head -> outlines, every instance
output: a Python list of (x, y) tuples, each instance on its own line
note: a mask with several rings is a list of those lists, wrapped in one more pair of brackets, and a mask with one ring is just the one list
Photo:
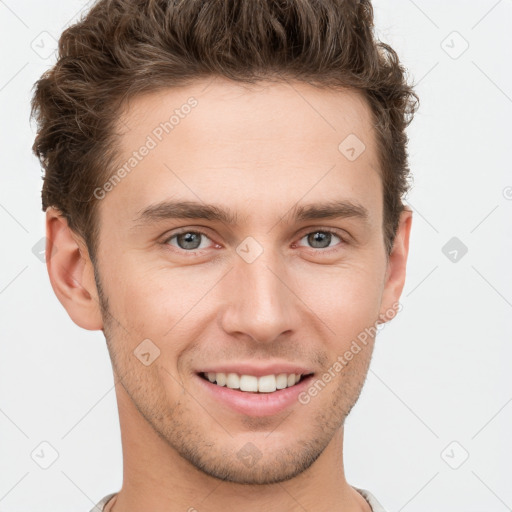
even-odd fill
[[(373, 350), (376, 324), (394, 316), (404, 282), (411, 214), (401, 202), (409, 184), (405, 131), (418, 104), (394, 50), (374, 38), (372, 6), (366, 1), (233, 2), (112, 0), (98, 2), (81, 21), (67, 29), (60, 38), (58, 62), (37, 82), (32, 107), (39, 126), (34, 148), (44, 167), (43, 210), (47, 211), (47, 263), (53, 289), (73, 320), (83, 328), (104, 330), (115, 373), (121, 382), (120, 414), (139, 415), (175, 452), (207, 474), (241, 483), (265, 483), (285, 480), (307, 469), (339, 432), (364, 383)], [(272, 415), (244, 414), (220, 407), (204, 389), (203, 372), (251, 360), (257, 367), (275, 361), (303, 368), (325, 384), (287, 410)], [(251, 441), (262, 455), (257, 465), (246, 467), (237, 453)], [(347, 351), (352, 351), (338, 370), (332, 368)], [(328, 370), (336, 374), (327, 384), (322, 377)], [(351, 349), (359, 338), (359, 351)]]

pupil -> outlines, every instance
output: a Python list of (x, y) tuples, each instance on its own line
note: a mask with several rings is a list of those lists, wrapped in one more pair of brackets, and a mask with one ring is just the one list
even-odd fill
[[(324, 248), (329, 246), (331, 239), (331, 235), (330, 233), (320, 232), (316, 232), (311, 234), (308, 236), (308, 242), (315, 248)], [(318, 243), (319, 241), (320, 245), (314, 245)]]
[(187, 233), (181, 234), (177, 236), (178, 245), (183, 249), (197, 249), (200, 244), (200, 233), (195, 233), (189, 232)]

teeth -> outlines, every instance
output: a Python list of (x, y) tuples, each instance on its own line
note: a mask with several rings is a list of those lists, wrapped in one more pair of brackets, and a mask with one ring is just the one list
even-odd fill
[(283, 389), (287, 387), (287, 374), (283, 374), (285, 373), (277, 375), (276, 380), (276, 388), (279, 389)]
[(215, 380), (219, 386), (223, 386), (226, 385), (226, 374), (222, 373), (218, 373), (220, 374), (216, 374)]
[(280, 389), (284, 389), (292, 386), (300, 381), (301, 374), (288, 374), (268, 375), (259, 377), (248, 375), (239, 375), (235, 373), (222, 373), (208, 372), (205, 375), (210, 382), (215, 383), (220, 386), (225, 386), (232, 389), (238, 389), (247, 392), (253, 392), (270, 393)]
[(268, 376), (263, 376), (259, 378), (258, 379), (258, 391), (267, 393), (276, 391), (276, 380), (275, 375), (266, 375)]
[(239, 380), (239, 388), (241, 391), (256, 392), (259, 390), (258, 387), (258, 378), (254, 376), (244, 375), (242, 375)]
[(226, 385), (228, 388), (237, 389), (240, 387), (240, 379), (238, 375), (234, 373), (228, 373), (226, 379)]

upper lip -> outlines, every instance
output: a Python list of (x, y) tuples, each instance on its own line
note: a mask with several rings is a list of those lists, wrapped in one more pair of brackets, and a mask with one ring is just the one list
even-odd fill
[(229, 363), (208, 366), (197, 373), (235, 373), (239, 375), (249, 375), (258, 377), (275, 374), (276, 375), (284, 373), (289, 374), (298, 374), (305, 375), (313, 373), (312, 370), (302, 365), (284, 362), (279, 362), (267, 363), (264, 365), (256, 365), (253, 360), (252, 362)]

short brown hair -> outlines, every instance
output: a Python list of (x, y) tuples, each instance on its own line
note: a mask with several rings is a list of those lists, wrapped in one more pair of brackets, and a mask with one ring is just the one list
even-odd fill
[(402, 198), (408, 188), (407, 137), (405, 131), (420, 103), (407, 79), (394, 49), (374, 37), (373, 10), (370, 0), (99, 0), (84, 18), (64, 31), (60, 39), (57, 63), (35, 84), (32, 112), (38, 123), (38, 131), (33, 148), (45, 171), (42, 193), (43, 211), (52, 206), (60, 210), (73, 230), (83, 237), (94, 262), (99, 228), (93, 191), (104, 183), (113, 172), (115, 157), (115, 126), (126, 100), (140, 93), (187, 84), (200, 78), (223, 76), (235, 81), (252, 83), (267, 79), (296, 80), (316, 86), (353, 88), (363, 92), (370, 105), (376, 132), (384, 195), (384, 234), (387, 251), (391, 251), (403, 205)]

